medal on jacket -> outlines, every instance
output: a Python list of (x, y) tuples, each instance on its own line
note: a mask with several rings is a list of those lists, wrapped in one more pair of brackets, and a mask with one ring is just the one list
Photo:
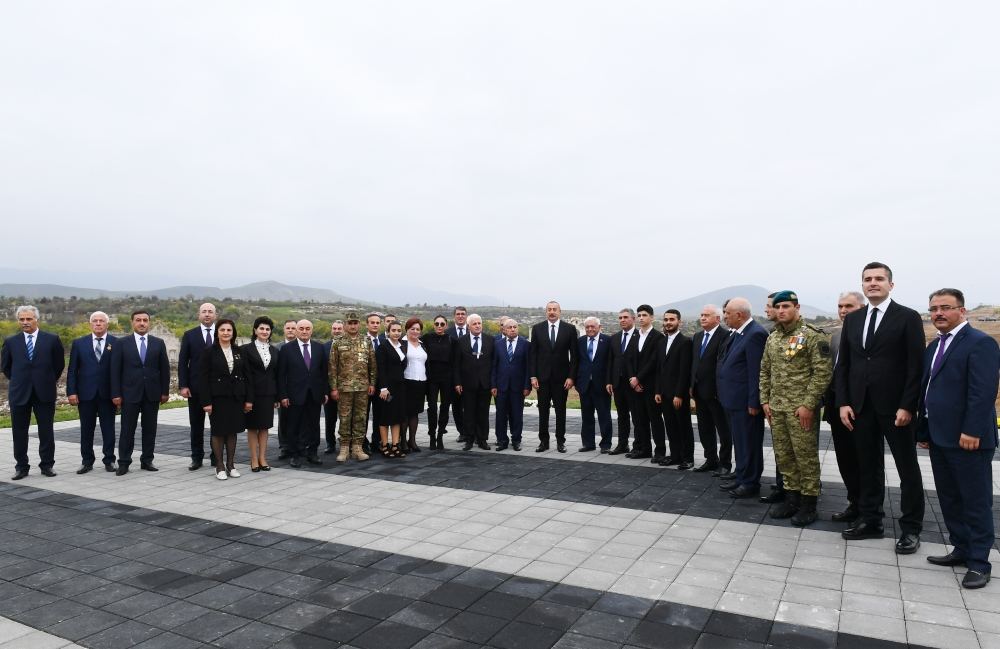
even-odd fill
[(805, 338), (802, 334), (789, 337), (787, 347), (784, 352), (787, 359), (793, 358), (804, 346)]

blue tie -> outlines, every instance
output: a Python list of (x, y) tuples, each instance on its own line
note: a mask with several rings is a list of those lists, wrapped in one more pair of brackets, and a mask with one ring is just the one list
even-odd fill
[(33, 334), (28, 334), (27, 339), (27, 354), (29, 361), (33, 361), (34, 351)]
[(708, 332), (703, 332), (703, 339), (700, 347), (699, 358), (703, 357), (705, 351), (710, 337)]
[(513, 358), (513, 350), (512, 343), (509, 339), (507, 345), (507, 357), (508, 363), (511, 363)]
[(623, 355), (627, 346), (627, 340), (628, 332), (623, 331), (622, 335), (621, 344), (621, 352)]
[(140, 337), (140, 341), (139, 352), (141, 362), (144, 366), (145, 362), (147, 349), (146, 344), (145, 337)]
[(590, 337), (588, 344), (588, 355), (590, 360), (593, 361), (594, 357), (594, 337)]
[(475, 336), (474, 338), (474, 342), (472, 346), (472, 353), (476, 356), (478, 357), (479, 353), (479, 344), (478, 342), (479, 336)]

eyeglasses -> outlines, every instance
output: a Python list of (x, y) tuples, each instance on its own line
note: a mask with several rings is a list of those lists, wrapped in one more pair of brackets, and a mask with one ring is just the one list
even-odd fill
[(446, 323), (444, 322), (436, 322), (435, 321), (434, 326), (442, 327), (446, 326)]
[(941, 305), (939, 306), (932, 306), (928, 308), (929, 313), (939, 313), (937, 312), (946, 313), (950, 312), (963, 307), (958, 306), (946, 305)]

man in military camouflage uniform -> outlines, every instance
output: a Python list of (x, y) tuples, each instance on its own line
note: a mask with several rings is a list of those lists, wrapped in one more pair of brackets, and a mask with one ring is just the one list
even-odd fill
[(763, 410), (771, 426), (773, 445), (778, 467), (783, 475), (787, 499), (770, 514), (774, 518), (792, 518), (793, 525), (805, 527), (816, 520), (816, 504), (820, 489), (820, 468), (817, 439), (814, 426), (818, 421), (817, 408), (831, 378), (832, 370), (829, 337), (821, 330), (802, 321), (796, 293), (789, 291), (779, 291), (773, 298), (777, 324), (766, 342), (760, 370), (760, 398)]
[(332, 341), (329, 365), (330, 373), (331, 397), (338, 401), (341, 447), (336, 458), (337, 462), (345, 462), (349, 455), (358, 460), (366, 460), (370, 457), (363, 451), (362, 444), (366, 434), (368, 398), (374, 393), (377, 371), (374, 351), (368, 336), (360, 334), (360, 321), (357, 312), (347, 312), (345, 332)]

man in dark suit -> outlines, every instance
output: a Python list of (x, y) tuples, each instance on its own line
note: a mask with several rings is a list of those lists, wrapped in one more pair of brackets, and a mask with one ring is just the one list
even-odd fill
[(923, 324), (918, 313), (893, 301), (889, 296), (893, 286), (891, 270), (882, 262), (871, 262), (862, 271), (862, 289), (869, 302), (868, 308), (855, 311), (845, 317), (840, 343), (836, 374), (836, 395), (842, 423), (849, 430), (855, 431), (860, 477), (859, 520), (841, 533), (845, 539), (881, 538), (884, 534), (882, 506), (885, 492), (883, 439), (888, 443), (900, 477), (901, 500), (900, 537), (896, 545), (896, 553), (913, 554), (919, 546), (924, 514), (924, 497), (921, 473), (916, 453), (914, 433), (911, 423), (918, 404), (924, 344)]
[(295, 343), (286, 344), (279, 353), (278, 394), (282, 406), (288, 408), (289, 441), (292, 447), (291, 467), (300, 468), (302, 457), (311, 465), (321, 465), (323, 461), (318, 458), (318, 449), (320, 441), (319, 422), (321, 407), (328, 400), (330, 393), (328, 358), (323, 345), (311, 339), (313, 328), (311, 321), (303, 319), (297, 322), (298, 339)]
[[(285, 407), (278, 407), (278, 435), (279, 451), (278, 460), (288, 459), (292, 457), (292, 444), (287, 433), (288, 427), (287, 421), (288, 409)], [(283, 340), (277, 343), (276, 346), (279, 350), (287, 344), (294, 343), (297, 339), (297, 320), (290, 319), (283, 322)]]
[(722, 311), (717, 305), (704, 305), (699, 317), (701, 330), (692, 337), (692, 348), (691, 395), (695, 401), (698, 430), (706, 461), (695, 468), (695, 472), (712, 471), (714, 476), (725, 476), (732, 479), (732, 439), (727, 418), (718, 396), (716, 373), (719, 351), (729, 332), (720, 325)]
[[(840, 419), (835, 387), (836, 383), (834, 378), (824, 396), (824, 419), (831, 427), (833, 445), (839, 470), (847, 492), (848, 505), (846, 509), (832, 515), (832, 521), (853, 523), (858, 517), (858, 505), (860, 482), (857, 453), (853, 432), (847, 429)], [(859, 292), (842, 292), (838, 299), (838, 316), (842, 324), (847, 314), (864, 307), (864, 296)], [(830, 344), (835, 373), (837, 368), (843, 324), (832, 331)]]
[[(497, 451), (504, 451), (510, 442), (516, 452), (521, 450), (523, 423), (524, 399), (530, 392), (530, 381), (528, 366), (531, 343), (523, 337), (518, 335), (518, 323), (511, 318), (506, 318), (503, 327), (503, 339), (493, 341), (494, 349), (492, 365), (491, 390), (496, 406), (496, 423)], [(508, 421), (510, 425), (510, 441), (507, 433)]]
[[(374, 449), (378, 449), (381, 444), (379, 433), (380, 423), (379, 417), (382, 401), (377, 390), (369, 396), (368, 411), (370, 417), (372, 436), (370, 440), (364, 440), (362, 450), (365, 454), (374, 455)], [(366, 315), (366, 333), (373, 351), (377, 353), (378, 349), (386, 340), (384, 333), (380, 333), (382, 324), (382, 315), (373, 312)]]
[[(204, 457), (204, 435), (206, 415), (196, 389), (199, 358), (203, 350), (211, 345), (215, 338), (215, 321), (217, 317), (216, 307), (210, 303), (204, 303), (199, 308), (198, 316), (199, 325), (185, 332), (182, 337), (178, 361), (178, 380), (179, 394), (188, 400), (188, 409), (190, 426), (191, 460), (188, 470), (197, 470), (202, 466)], [(210, 458), (213, 467), (216, 459), (213, 452)]]
[(665, 460), (665, 431), (660, 406), (655, 402), (656, 356), (657, 345), (664, 335), (654, 328), (654, 315), (651, 305), (643, 304), (636, 309), (638, 326), (636, 334), (635, 353), (629, 356), (626, 367), (629, 378), (629, 386), (637, 396), (637, 406), (633, 412), (635, 424), (635, 433), (633, 450), (625, 456), (634, 459), (650, 459), (652, 463), (658, 464)]
[(661, 408), (671, 456), (660, 464), (664, 466), (677, 466), (678, 471), (693, 468), (693, 429), (691, 423), (690, 400), (690, 381), (692, 362), (692, 340), (681, 332), (681, 313), (676, 309), (668, 309), (663, 316), (663, 338), (658, 342), (655, 400)]
[[(326, 446), (324, 454), (332, 454), (336, 452), (336, 427), (339, 416), (339, 406), (337, 400), (330, 398), (323, 406), (325, 425), (325, 438)], [(335, 320), (331, 325), (331, 340), (324, 344), (324, 349), (329, 360), (331, 356), (332, 340), (344, 332), (344, 324), (342, 320)]]
[(561, 322), (561, 308), (558, 302), (551, 301), (546, 304), (546, 321), (533, 326), (531, 332), (531, 354), (529, 358), (529, 369), (532, 387), (536, 390), (537, 404), (539, 415), (539, 445), (535, 452), (542, 452), (549, 449), (549, 407), (554, 406), (556, 423), (555, 432), (558, 453), (566, 453), (565, 442), (567, 392), (573, 387), (578, 363), (576, 348), (577, 332), (573, 325)]
[(722, 351), (717, 366), (718, 397), (726, 413), (732, 437), (736, 463), (733, 480), (724, 482), (719, 486), (736, 498), (748, 498), (759, 494), (763, 463), (764, 417), (760, 400), (759, 383), (761, 361), (768, 332), (753, 320), (749, 301), (740, 297), (729, 300), (723, 312), (727, 326), (732, 330), (731, 339)]
[(0, 366), (5, 377), (9, 380), (8, 399), (11, 412), (14, 454), (16, 465), (12, 480), (20, 480), (27, 476), (30, 468), (28, 453), (28, 433), (33, 411), (38, 425), (40, 472), (50, 478), (56, 475), (53, 470), (55, 445), (53, 428), (55, 411), (57, 382), (65, 366), (64, 349), (58, 336), (38, 330), (39, 311), (34, 305), (18, 306), (15, 312), (21, 332), (6, 338), (0, 357)]
[(634, 323), (636, 314), (630, 307), (620, 310), (618, 317), (620, 331), (611, 336), (606, 379), (606, 391), (613, 396), (617, 414), (618, 440), (616, 446), (609, 453), (610, 455), (627, 454), (631, 452), (629, 446), (630, 424), (634, 422), (640, 403), (639, 396), (630, 386), (628, 368), (637, 349), (637, 337)]
[(82, 465), (76, 473), (83, 474), (92, 470), (95, 460), (93, 444), (96, 425), (99, 419), (102, 436), (103, 463), (106, 471), (113, 472), (117, 470), (115, 454), (115, 407), (111, 399), (110, 375), (111, 371), (111, 352), (118, 339), (108, 333), (108, 315), (101, 311), (95, 311), (89, 320), (92, 333), (74, 340), (72, 344), (67, 375), (67, 396), (71, 405), (77, 406), (80, 417)]
[(591, 316), (584, 320), (585, 335), (580, 337), (577, 342), (577, 356), (579, 360), (575, 383), (576, 388), (580, 396), (582, 413), (581, 434), (582, 445), (578, 452), (595, 451), (595, 410), (601, 434), (600, 447), (602, 453), (608, 453), (611, 447), (612, 427), (610, 408), (611, 399), (606, 382), (611, 346), (611, 338), (601, 332), (601, 324), (598, 318)]
[(484, 335), (482, 329), (482, 318), (476, 314), (468, 315), (467, 321), (469, 332), (456, 343), (456, 361), (454, 365), (456, 393), (462, 396), (466, 433), (463, 450), (470, 450), (474, 443), (483, 450), (489, 450), (488, 437), (493, 355), (495, 350), (493, 337)]
[(148, 334), (150, 327), (150, 315), (144, 310), (136, 310), (131, 315), (132, 335), (120, 339), (111, 351), (111, 364), (110, 379), (112, 400), (115, 406), (121, 408), (121, 427), (118, 452), (118, 468), (115, 475), (121, 476), (128, 473), (135, 444), (135, 432), (141, 416), (142, 430), (140, 464), (142, 470), (153, 471), (159, 470), (153, 465), (156, 431), (159, 405), (168, 401), (170, 384), (170, 368), (165, 343), (161, 339)]
[(992, 460), (997, 444), (997, 420), (995, 406), (1000, 370), (1000, 348), (993, 338), (973, 328), (966, 320), (965, 298), (961, 290), (946, 288), (931, 293), (929, 308), (932, 323), (938, 331), (938, 338), (930, 343), (924, 352), (918, 437), (922, 446), (928, 446), (937, 494), (953, 550), (942, 556), (927, 556), (929, 563), (945, 566), (966, 565), (967, 571), (962, 582), (963, 587), (971, 589), (984, 587), (990, 580), (991, 570), (989, 555), (995, 540), (992, 506)]
[[(449, 326), (446, 330), (449, 336), (456, 341), (468, 333), (467, 319), (468, 315), (466, 307), (462, 306), (455, 306), (453, 313), (453, 324)], [(458, 436), (457, 440), (460, 444), (466, 442), (463, 406), (462, 403), (462, 396), (456, 393), (452, 395), (451, 407), (452, 409), (452, 416)]]

